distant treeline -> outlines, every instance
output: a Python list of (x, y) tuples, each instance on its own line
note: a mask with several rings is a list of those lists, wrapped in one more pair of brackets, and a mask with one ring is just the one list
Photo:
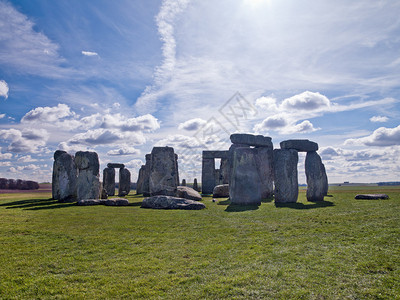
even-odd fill
[(379, 187), (380, 186), (395, 186), (400, 185), (400, 182), (398, 181), (394, 181), (392, 182), (379, 182), (377, 183)]
[(20, 190), (32, 190), (39, 189), (39, 186), (38, 182), (33, 181), (29, 181), (18, 179), (16, 180), (12, 179), (0, 178), (0, 189)]

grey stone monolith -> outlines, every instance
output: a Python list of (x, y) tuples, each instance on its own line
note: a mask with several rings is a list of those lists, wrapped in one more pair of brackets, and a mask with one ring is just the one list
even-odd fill
[(272, 142), (270, 137), (262, 136), (264, 135), (260, 135), (244, 134), (239, 133), (235, 134), (231, 134), (230, 139), (233, 144), (241, 144), (251, 146), (268, 147), (272, 147)]
[(119, 183), (118, 196), (121, 197), (128, 195), (130, 191), (131, 181), (131, 174), (129, 170), (125, 168), (120, 168), (119, 173)]
[(261, 182), (259, 174), (257, 170), (256, 153), (256, 149), (252, 148), (235, 148), (233, 155), (233, 165), (230, 184), (229, 182), (229, 192), (231, 203), (238, 205), (260, 205), (262, 200), (261, 193)]
[(147, 197), (150, 196), (150, 180), (151, 162), (151, 154), (146, 154), (145, 157), (146, 162), (145, 163), (144, 175), (143, 186), (143, 190), (142, 194)]
[(290, 140), (282, 141), (280, 144), (280, 148), (283, 149), (292, 149), (296, 150), (300, 152), (310, 152), (317, 151), (318, 149), (318, 144), (314, 142), (310, 141), (306, 139), (292, 139), (294, 140)]
[(69, 154), (64, 151), (57, 150), (54, 155), (55, 160), (53, 165), (52, 188), (52, 193), (53, 199), (57, 199), (61, 202), (73, 202), (77, 200), (77, 169), (74, 160), (74, 156)]
[(78, 151), (75, 155), (75, 163), (78, 170), (77, 185), (77, 200), (88, 199), (99, 199), (101, 194), (101, 188), (99, 170), (99, 161), (98, 156), (96, 152), (84, 151)]
[(307, 182), (307, 189), (306, 196), (308, 201), (314, 202), (323, 201), (326, 194), (326, 175), (324, 166), (323, 166), (321, 158), (318, 153), (314, 151), (315, 152), (307, 152), (305, 163), (305, 170)]
[(259, 173), (261, 181), (261, 195), (262, 199), (266, 199), (273, 196), (273, 176), (274, 178), (273, 169), (273, 148), (269, 146), (267, 147), (255, 147), (256, 156), (255, 157), (256, 161), (257, 169)]
[(298, 173), (297, 169), (298, 159), (298, 152), (293, 149), (275, 149), (273, 152), (273, 160), (274, 178), (275, 188), (274, 192), (275, 196), (275, 203), (284, 203), (297, 202), (298, 194)]
[(140, 169), (139, 170), (137, 184), (136, 190), (136, 194), (141, 194), (143, 193), (143, 189), (145, 173), (145, 165), (142, 165)]
[(227, 158), (221, 158), (220, 171), (220, 184), (227, 184), (229, 183), (230, 171), (229, 159)]
[(103, 170), (103, 190), (104, 188), (108, 196), (114, 196), (115, 194), (115, 169), (112, 167), (108, 167)]
[(175, 173), (175, 185), (178, 186), (179, 186), (180, 182), (179, 178), (178, 159), (178, 155), (176, 154), (174, 154), (175, 162), (175, 168), (176, 172)]
[(202, 185), (202, 193), (205, 194), (211, 194), (215, 185), (216, 179), (215, 165), (215, 161), (214, 158), (204, 158), (203, 156), (202, 163), (202, 177), (201, 181)]
[(176, 192), (177, 182), (177, 160), (172, 147), (153, 147), (151, 154), (151, 165), (149, 185), (150, 189), (150, 193), (152, 196), (157, 195), (165, 195), (174, 196)]
[(325, 166), (326, 165), (322, 164), (323, 172), (324, 176), (323, 174), (324, 179), (323, 177), (324, 193), (324, 195), (327, 196), (328, 194), (329, 186), (328, 179)]
[(232, 177), (233, 161), (234, 159), (233, 158), (235, 149), (240, 148), (250, 148), (250, 146), (249, 145), (241, 144), (232, 144), (229, 149), (228, 152), (228, 159), (229, 169), (228, 174), (229, 172), (229, 178), (228, 182), (229, 184), (232, 179)]
[(194, 178), (193, 189), (197, 191), (199, 191), (198, 185), (197, 178)]
[(186, 179), (182, 179), (182, 183), (181, 186), (186, 186), (187, 184), (186, 183)]

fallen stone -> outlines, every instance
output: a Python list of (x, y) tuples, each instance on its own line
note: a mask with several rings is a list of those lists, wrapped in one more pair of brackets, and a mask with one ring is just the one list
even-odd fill
[(389, 199), (389, 196), (386, 194), (359, 194), (355, 196), (355, 199), (375, 200), (382, 199)]
[(104, 205), (105, 200), (99, 199), (82, 199), (77, 202), (77, 205), (82, 206), (87, 206), (100, 205)]
[(159, 196), (154, 196), (144, 199), (141, 206), (142, 208), (163, 209), (176, 209), (193, 210), (197, 210), (204, 209), (205, 205), (200, 202), (192, 200), (180, 198), (169, 196), (161, 195)]
[(178, 186), (177, 189), (176, 194), (175, 196), (179, 198), (189, 199), (190, 200), (201, 201), (202, 199), (201, 195), (195, 190), (194, 189), (187, 186)]
[(283, 149), (292, 149), (296, 150), (300, 152), (306, 152), (317, 151), (318, 149), (318, 144), (314, 142), (310, 141), (306, 139), (292, 139), (294, 140), (290, 140), (282, 141), (280, 144), (280, 148)]
[(127, 206), (129, 205), (129, 201), (127, 199), (121, 198), (112, 198), (104, 201), (104, 205), (109, 206)]
[(213, 197), (216, 198), (224, 198), (229, 197), (229, 184), (221, 184), (223, 185), (218, 185), (214, 187), (213, 193)]
[(125, 166), (124, 164), (118, 163), (108, 163), (107, 166), (109, 168), (124, 168)]
[(242, 144), (252, 146), (268, 147), (272, 148), (273, 147), (271, 139), (271, 137), (262, 136), (262, 135), (241, 134), (237, 133), (239, 134), (232, 134), (230, 137), (231, 142), (234, 144)]

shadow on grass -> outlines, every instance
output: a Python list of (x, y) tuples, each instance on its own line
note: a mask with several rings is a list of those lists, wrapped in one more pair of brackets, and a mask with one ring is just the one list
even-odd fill
[(135, 206), (133, 207), (141, 206), (142, 205), (142, 201), (138, 202), (131, 202), (130, 201), (129, 206)]
[(311, 204), (295, 203), (275, 203), (275, 205), (277, 208), (284, 207), (296, 209), (312, 209), (324, 207), (334, 206), (334, 203), (329, 201), (321, 201), (317, 202), (311, 202)]
[(56, 200), (49, 198), (51, 199), (35, 199), (23, 200), (5, 203), (4, 204), (0, 204), (0, 206), (6, 206), (6, 209), (12, 209), (21, 208), (27, 210), (31, 210), (52, 209), (68, 207), (75, 205), (77, 204), (75, 203), (61, 203)]
[(257, 205), (239, 205), (231, 204), (224, 210), (227, 212), (241, 212), (254, 210), (258, 210), (259, 208), (259, 206)]

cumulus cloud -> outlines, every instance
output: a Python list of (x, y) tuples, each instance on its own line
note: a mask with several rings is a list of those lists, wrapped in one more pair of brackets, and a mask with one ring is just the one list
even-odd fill
[(65, 104), (59, 104), (54, 107), (38, 107), (33, 110), (29, 111), (21, 120), (22, 123), (36, 122), (43, 123), (50, 123), (58, 121), (60, 119), (67, 117), (74, 116), (74, 113), (71, 111), (69, 106)]
[(345, 145), (356, 145), (375, 146), (386, 147), (384, 146), (400, 145), (400, 124), (398, 127), (392, 128), (381, 127), (377, 129), (370, 135), (365, 137), (353, 139), (348, 139), (345, 141)]
[(124, 142), (128, 140), (132, 143), (137, 144), (143, 144), (146, 140), (142, 132), (134, 132), (124, 133), (116, 130), (112, 130), (99, 128), (100, 129), (90, 130), (83, 133), (79, 133), (73, 136), (68, 142), (68, 144), (75, 145), (79, 144), (92, 146), (103, 145), (107, 145), (111, 144)]
[(4, 118), (6, 115), (4, 114), (0, 114), (0, 119)]
[(125, 166), (128, 168), (130, 168), (136, 171), (143, 165), (144, 165), (143, 161), (139, 159), (135, 159), (130, 161), (126, 163), (125, 162)]
[(179, 124), (177, 128), (181, 130), (194, 131), (199, 129), (207, 123), (207, 121), (203, 119), (199, 118), (194, 118)]
[(374, 116), (369, 119), (372, 122), (386, 122), (388, 121), (388, 117), (384, 116)]
[(114, 149), (107, 152), (107, 155), (111, 156), (115, 156), (132, 155), (139, 155), (141, 151), (133, 147), (131, 147), (125, 146), (118, 149)]
[(284, 100), (281, 105), (284, 108), (290, 110), (316, 110), (325, 109), (329, 108), (331, 104), (329, 99), (325, 96), (320, 94), (321, 93), (315, 92), (306, 91), (302, 93), (291, 97)]
[(152, 131), (160, 128), (160, 124), (157, 119), (153, 115), (148, 114), (134, 118), (126, 118), (120, 114), (108, 114), (104, 116), (104, 117), (100, 126), (101, 128), (114, 129), (118, 129), (122, 131), (129, 131), (133, 132), (144, 131)]
[(34, 162), (38, 160), (36, 159), (34, 159), (30, 156), (32, 155), (24, 155), (26, 156), (22, 156), (17, 159), (18, 162), (25, 162), (23, 163), (30, 162)]
[(98, 56), (98, 53), (90, 51), (82, 51), (82, 54), (85, 56)]
[(3, 80), (0, 80), (0, 97), (4, 97), (6, 99), (8, 98), (9, 88), (7, 82)]
[(0, 153), (0, 160), (5, 160), (10, 159), (12, 158), (12, 154), (10, 153)]
[(17, 153), (26, 152), (37, 152), (39, 148), (44, 146), (49, 136), (47, 131), (43, 129), (25, 129), (21, 131), (16, 129), (9, 129), (7, 130), (0, 130), (0, 137), (11, 142), (7, 149), (9, 151)]
[(265, 119), (260, 123), (255, 125), (254, 130), (258, 132), (262, 132), (262, 131), (271, 129), (273, 130), (277, 130), (282, 128), (288, 125), (288, 123), (285, 116), (279, 115), (275, 115)]
[(266, 97), (264, 96), (257, 99), (256, 100), (255, 105), (260, 108), (261, 108), (267, 112), (273, 112), (278, 111), (277, 99), (276, 99), (273, 97)]
[(308, 120), (306, 120), (302, 122), (301, 123), (285, 127), (281, 130), (281, 133), (289, 134), (296, 133), (308, 133), (313, 132), (320, 129), (321, 128), (315, 128), (312, 123)]

